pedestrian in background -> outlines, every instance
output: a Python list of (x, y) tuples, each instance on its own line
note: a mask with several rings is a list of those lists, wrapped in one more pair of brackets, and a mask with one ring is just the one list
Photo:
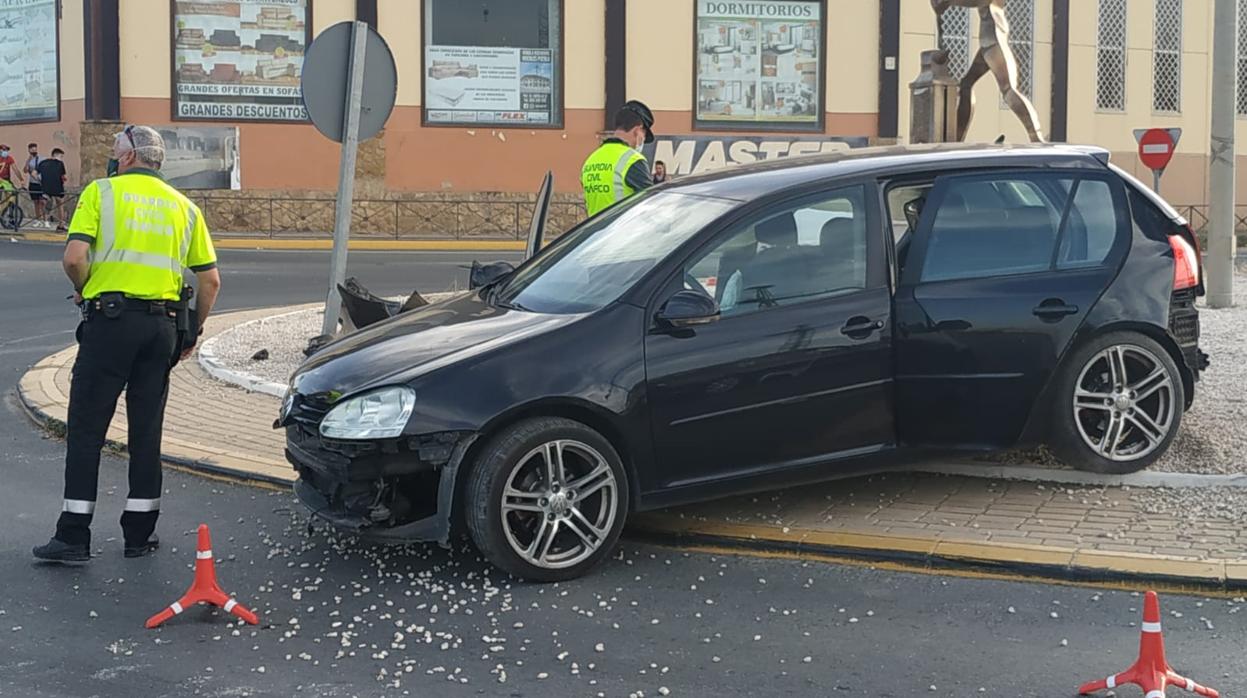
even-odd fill
[(22, 169), (24, 175), (28, 182), (28, 192), (31, 199), (34, 203), (35, 213), (35, 226), (41, 226), (45, 224), (44, 217), (44, 194), (38, 169), (38, 164), (42, 161), (39, 156), (37, 143), (28, 143), (28, 157)]
[(645, 157), (639, 152), (644, 144), (654, 142), (653, 129), (654, 119), (650, 108), (638, 101), (632, 100), (625, 103), (614, 116), (614, 134), (608, 138), (588, 157), (582, 168), (582, 185), (587, 211), (590, 216), (652, 185), (652, 178)]
[(65, 185), (67, 174), (63, 160), (64, 150), (55, 147), (51, 152), (51, 157), (42, 159), (37, 167), (40, 178), (43, 194), (46, 201), (46, 208), (49, 222), (54, 222), (57, 226), (57, 231), (66, 232), (64, 208)]
[(668, 176), (665, 164), (663, 161), (656, 161), (654, 166), (653, 183), (658, 184), (668, 181)]
[[(220, 280), (214, 249), (202, 214), (193, 202), (164, 181), (159, 171), (165, 158), (164, 140), (154, 128), (132, 125), (116, 136), (114, 144), (115, 177), (93, 181), (82, 191), (71, 224), (62, 262), (84, 316), (77, 332), (79, 347), (72, 375), (67, 423), (64, 501), (53, 539), (32, 551), (38, 560), (85, 563), (90, 557), (90, 527), (96, 503), (101, 450), (121, 392), (126, 390), (129, 461), (129, 492), (121, 518), (125, 558), (142, 557), (157, 549), (159, 543), (154, 531), (159, 514), (162, 478), (160, 452), (162, 427), (169, 374), (178, 359), (189, 356), (219, 292)], [(195, 272), (198, 283), (198, 313), (189, 312), (183, 274), (186, 267)]]
[(12, 156), (9, 146), (4, 144), (0, 144), (0, 180), (8, 182), (11, 188), (17, 189), (21, 188), (21, 176), (20, 171), (16, 166), (16, 162)]

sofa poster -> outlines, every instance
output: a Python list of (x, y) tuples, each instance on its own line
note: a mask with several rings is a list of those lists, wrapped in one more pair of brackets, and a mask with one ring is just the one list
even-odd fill
[(698, 0), (696, 24), (696, 119), (703, 122), (752, 122), (815, 125), (819, 123), (822, 32), (822, 3), (791, 0), (738, 2), (714, 0)]
[(239, 129), (233, 126), (196, 126), (170, 125), (154, 127), (160, 132), (165, 143), (165, 159), (161, 170), (162, 174), (169, 183), (181, 190), (222, 189), (240, 190)]
[(554, 64), (552, 51), (547, 49), (429, 45), (425, 52), (425, 101), (428, 123), (540, 124), (547, 125), (553, 123), (553, 106)]
[(772, 137), (740, 136), (657, 135), (655, 142), (645, 146), (642, 152), (652, 169), (657, 162), (663, 162), (670, 177), (713, 171), (732, 166), (777, 159), (847, 151), (851, 148), (866, 147), (869, 143), (866, 136), (776, 136)]
[(300, 82), (309, 29), (308, 0), (199, 0), (174, 2), (174, 49), (175, 119), (279, 121), (301, 121), (309, 118), (302, 103)]
[(59, 119), (58, 88), (58, 37), (56, 13), (56, 0), (0, 0), (0, 122), (53, 121)]

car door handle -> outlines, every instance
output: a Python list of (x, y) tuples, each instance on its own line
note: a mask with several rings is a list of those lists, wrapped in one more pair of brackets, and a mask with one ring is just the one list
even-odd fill
[(884, 322), (880, 320), (874, 320), (861, 316), (857, 316), (850, 319), (841, 329), (842, 334), (852, 337), (863, 337), (884, 327)]
[(1065, 316), (1077, 314), (1080, 309), (1074, 305), (1066, 304), (1062, 299), (1047, 299), (1033, 309), (1033, 314), (1038, 317), (1046, 319), (1058, 319)]

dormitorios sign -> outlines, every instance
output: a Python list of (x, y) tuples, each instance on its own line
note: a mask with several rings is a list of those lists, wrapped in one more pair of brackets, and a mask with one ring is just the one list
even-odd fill
[(825, 32), (822, 1), (814, 0), (697, 0), (695, 27), (695, 121), (698, 126), (822, 130)]
[(310, 39), (310, 0), (179, 0), (174, 3), (173, 28), (173, 52), (174, 118), (180, 120), (247, 121), (306, 121), (307, 115), (301, 97), (300, 83), (304, 54)]
[(41, 121), (54, 121), (59, 119), (58, 47), (56, 0), (0, 0), (0, 123), (11, 123)]
[(646, 145), (643, 152), (652, 168), (656, 162), (663, 162), (669, 175), (674, 176), (693, 174), (720, 169), (729, 166), (783, 158), (841, 151), (868, 145), (867, 137), (820, 136), (816, 137), (690, 136), (658, 136), (653, 144)]

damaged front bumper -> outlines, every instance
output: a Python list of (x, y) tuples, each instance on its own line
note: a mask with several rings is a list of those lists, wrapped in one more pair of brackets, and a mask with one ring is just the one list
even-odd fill
[(296, 494), (313, 515), (341, 529), (368, 539), (391, 543), (436, 542), (444, 546), (449, 544), (456, 480), (461, 462), (477, 435), (467, 432), (450, 432), (414, 437), (403, 437), (376, 442), (347, 442), (326, 440), (303, 424), (287, 425), (286, 457), (300, 475), (294, 486)]

